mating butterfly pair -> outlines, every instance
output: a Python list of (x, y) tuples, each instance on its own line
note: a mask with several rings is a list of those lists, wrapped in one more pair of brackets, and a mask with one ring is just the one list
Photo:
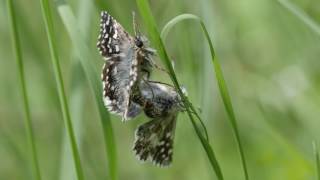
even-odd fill
[(162, 166), (170, 165), (172, 161), (173, 141), (176, 122), (178, 112), (183, 110), (180, 97), (174, 87), (160, 82), (150, 81), (149, 76), (155, 64), (152, 59), (156, 51), (148, 47), (147, 39), (139, 33), (134, 18), (133, 23), (135, 33), (134, 37), (130, 36), (120, 24), (111, 16), (106, 12), (101, 12), (100, 34), (98, 40), (97, 47), (105, 61), (103, 68), (101, 77), (103, 86), (103, 96), (104, 104), (110, 112), (122, 116), (122, 120), (126, 121), (135, 117), (143, 111), (151, 120), (139, 126), (135, 133), (135, 140), (133, 149), (140, 160), (145, 161), (149, 159), (157, 165)]

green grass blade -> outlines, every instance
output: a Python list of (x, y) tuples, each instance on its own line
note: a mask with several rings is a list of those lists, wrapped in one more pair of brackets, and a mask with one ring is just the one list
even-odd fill
[(166, 51), (155, 22), (150, 9), (149, 4), (145, 1), (147, 0), (136, 0), (137, 3), (139, 11), (149, 32), (150, 37), (152, 41), (155, 45), (158, 51), (158, 53), (160, 57), (163, 61), (167, 68), (171, 79), (178, 91), (183, 100), (185, 106), (189, 117), (195, 130), (198, 137), (199, 138), (202, 145), (205, 150), (212, 167), (216, 174), (218, 179), (221, 180), (223, 179), (223, 175), (219, 164), (216, 158), (213, 150), (206, 138), (203, 135), (200, 129), (196, 123), (193, 117), (192, 113), (196, 114), (196, 117), (200, 117), (195, 110), (195, 109), (192, 105), (188, 100), (188, 98), (184, 96), (180, 88), (180, 86), (177, 78), (175, 74), (170, 60)]
[(279, 3), (285, 8), (289, 11), (304, 23), (311, 29), (316, 33), (319, 35), (320, 35), (320, 25), (316, 22), (304, 12), (295, 5), (287, 0), (278, 0)]
[(313, 144), (315, 156), (316, 165), (317, 179), (320, 180), (320, 159), (318, 146), (316, 142), (313, 142)]
[[(82, 67), (78, 61), (74, 57), (73, 59), (71, 70), (71, 84), (69, 101), (70, 103), (70, 109), (71, 117), (73, 121), (73, 125), (74, 127), (76, 140), (78, 143), (78, 147), (81, 152), (83, 133), (86, 127), (83, 122), (84, 118), (83, 118), (85, 107), (85, 99), (86, 95), (85, 86), (85, 79)], [(60, 157), (60, 165), (59, 169), (60, 173), (59, 178), (61, 180), (65, 180), (74, 179), (76, 175), (73, 170), (72, 160), (72, 156), (70, 156), (70, 148), (68, 140), (68, 134), (64, 133), (62, 145), (62, 153)]]
[(237, 144), (239, 149), (240, 155), (245, 177), (246, 180), (250, 179), (249, 178), (246, 162), (242, 145), (241, 146), (241, 141), (240, 136), (237, 125), (236, 119), (229, 94), (227, 88), (219, 62), (215, 55), (215, 53), (211, 39), (209, 34), (204, 23), (203, 22), (200, 18), (192, 14), (183, 14), (178, 16), (177, 16), (168, 22), (163, 29), (161, 33), (161, 38), (165, 39), (169, 31), (178, 23), (183, 21), (184, 20), (196, 20), (200, 25), (203, 31), (208, 42), (211, 54), (211, 58), (217, 81), (219, 88), (220, 93), (231, 124), (235, 135)]
[(161, 32), (161, 38), (164, 40), (166, 40), (166, 38), (168, 35), (168, 34), (173, 27), (178, 23), (184, 20), (195, 20), (200, 21), (199, 17), (196, 16), (192, 14), (183, 14), (178, 16), (177, 16), (169, 21), (163, 28)]
[(84, 70), (86, 76), (90, 84), (91, 89), (93, 93), (97, 104), (102, 126), (103, 132), (106, 148), (106, 152), (108, 159), (108, 163), (110, 178), (114, 180), (118, 179), (118, 169), (117, 162), (116, 145), (112, 126), (109, 115), (107, 111), (104, 106), (101, 95), (102, 95), (101, 81), (100, 80), (99, 75), (93, 65), (93, 59), (95, 59), (82, 34), (77, 25), (75, 17), (71, 9), (64, 0), (60, 0), (58, 3), (58, 11), (61, 18), (69, 34), (75, 49), (76, 54), (78, 54), (78, 58)]
[(13, 0), (7, 0), (7, 5), (9, 16), (9, 20), (11, 25), (13, 49), (15, 53), (15, 57), (17, 65), (19, 81), (22, 97), (25, 116), (25, 123), (27, 134), (27, 138), (30, 145), (31, 157), (33, 165), (33, 173), (34, 179), (39, 180), (41, 180), (41, 176), (40, 169), (37, 156), (37, 152), (36, 147), (34, 135), (32, 123), (28, 97), (27, 94), (26, 83), (25, 79), (24, 66), (22, 59), (22, 53), (21, 49), (19, 36), (18, 32), (16, 19), (14, 6), (13, 4)]
[(45, 23), (46, 31), (48, 39), (53, 68), (59, 95), (60, 104), (63, 115), (63, 117), (69, 138), (74, 162), (77, 176), (78, 180), (83, 180), (84, 176), (83, 169), (81, 164), (79, 151), (78, 151), (73, 127), (70, 115), (70, 113), (66, 96), (65, 91), (62, 74), (60, 67), (58, 54), (55, 41), (53, 27), (53, 23), (48, 0), (40, 0), (43, 18)]
[(217, 177), (219, 180), (223, 180), (224, 179), (223, 176), (222, 171), (218, 162), (215, 156), (215, 154), (211, 146), (207, 140), (202, 134), (200, 129), (197, 125), (193, 117), (189, 111), (188, 110), (188, 115), (190, 119), (198, 137), (199, 138), (204, 149), (205, 150), (212, 167), (215, 172)]
[[(179, 22), (188, 19), (193, 19), (198, 20), (200, 19), (196, 16), (192, 14), (183, 14), (183, 15), (176, 17), (178, 18), (173, 18), (172, 20), (167, 23), (161, 32), (161, 33), (160, 37), (164, 40), (165, 40), (172, 27), (173, 27)], [(209, 140), (208, 133), (206, 128), (203, 122), (200, 117), (199, 117), (197, 113), (194, 115), (196, 115), (200, 122), (205, 132), (206, 138), (208, 142)], [(191, 107), (192, 111), (196, 111), (194, 107), (192, 105)]]
[[(69, 97), (71, 117), (73, 119), (75, 131), (76, 140), (78, 144), (80, 152), (82, 148), (82, 139), (83, 139), (82, 135), (87, 126), (83, 123), (84, 117), (83, 118), (85, 108), (86, 86), (86, 80), (83, 69), (81, 64), (77, 58), (76, 52), (73, 49), (72, 54), (72, 61), (71, 74), (70, 97)], [(70, 155), (70, 147), (68, 143), (68, 139), (67, 134), (64, 134), (63, 139), (63, 154), (59, 157), (61, 157), (59, 177), (60, 180), (65, 180), (74, 179), (75, 175), (72, 164), (72, 158)], [(78, 17), (77, 22), (82, 30), (85, 38), (88, 38), (89, 32), (91, 28), (90, 24), (90, 20), (93, 14), (92, 11), (93, 9), (91, 5), (91, 1), (84, 0), (80, 0), (78, 7)]]

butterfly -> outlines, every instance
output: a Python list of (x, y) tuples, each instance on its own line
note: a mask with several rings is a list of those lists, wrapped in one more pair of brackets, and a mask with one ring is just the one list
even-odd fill
[(143, 79), (148, 79), (150, 75), (152, 67), (154, 63), (151, 57), (155, 55), (155, 50), (149, 47), (147, 38), (140, 34), (136, 26), (135, 20), (133, 20), (135, 36), (131, 36), (110, 14), (105, 11), (101, 12), (100, 31), (97, 44), (97, 47), (105, 62), (103, 66), (101, 77), (103, 88), (103, 97), (104, 103), (109, 112), (122, 116), (122, 120), (125, 121), (138, 115), (142, 109), (137, 104), (131, 101), (131, 94), (133, 94), (134, 87)]
[(179, 112), (184, 110), (182, 102), (180, 97), (175, 88), (169, 85), (159, 82), (150, 81), (140, 84), (140, 96), (132, 99), (143, 107), (144, 112), (151, 120), (143, 124), (138, 127), (135, 133), (135, 140), (133, 149), (138, 159), (143, 161), (150, 160), (156, 165), (163, 167), (170, 165), (172, 161), (173, 147), (174, 137), (175, 133), (175, 129), (177, 117)]
[(140, 160), (145, 161), (149, 159), (157, 165), (162, 166), (166, 166), (170, 165), (172, 161), (173, 145), (174, 136), (177, 117), (179, 112), (184, 110), (181, 100), (179, 95), (173, 86), (159, 82), (148, 80), (153, 66), (159, 68), (153, 61), (152, 58), (155, 54), (155, 50), (149, 48), (147, 39), (138, 32), (135, 21), (134, 22), (135, 37), (131, 36), (111, 15), (106, 12), (102, 12), (101, 17), (100, 32), (97, 45), (99, 51), (105, 61), (102, 71), (101, 77), (103, 86), (103, 96), (104, 104), (110, 112), (122, 116), (123, 121), (134, 118), (143, 111), (150, 120), (138, 127), (135, 133), (135, 140), (133, 149), (136, 155)]

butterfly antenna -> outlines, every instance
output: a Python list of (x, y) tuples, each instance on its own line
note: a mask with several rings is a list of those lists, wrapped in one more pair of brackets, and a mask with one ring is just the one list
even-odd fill
[(132, 11), (133, 23), (133, 28), (135, 37), (140, 37), (140, 33), (137, 21), (136, 20), (136, 15), (134, 11)]

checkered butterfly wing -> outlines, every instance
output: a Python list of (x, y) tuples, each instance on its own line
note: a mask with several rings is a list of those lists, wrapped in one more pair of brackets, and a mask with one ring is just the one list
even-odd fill
[(129, 119), (135, 116), (140, 112), (141, 108), (139, 105), (130, 102), (130, 97), (131, 91), (133, 86), (137, 80), (138, 72), (138, 66), (137, 53), (135, 46), (134, 38), (130, 36), (118, 22), (110, 15), (106, 12), (102, 12), (101, 15), (100, 34), (99, 35), (97, 46), (100, 53), (103, 57), (105, 61), (103, 68), (101, 77), (103, 84), (103, 95), (104, 103), (110, 112), (121, 115), (123, 120)]
[(163, 167), (168, 166), (172, 163), (173, 147), (174, 135), (175, 127), (176, 123), (177, 113), (161, 117), (155, 118), (148, 122), (143, 124), (138, 127), (135, 133), (135, 140), (133, 149), (136, 155), (139, 160), (144, 161), (151, 160), (154, 164)]
[(183, 110), (181, 103), (180, 97), (173, 87), (162, 83), (154, 82), (149, 81), (149, 82), (144, 84), (140, 87), (142, 99), (144, 99), (144, 111), (147, 116), (152, 120), (139, 126), (136, 131), (135, 136), (135, 140), (133, 149), (138, 159), (143, 161), (150, 160), (155, 164), (162, 167), (170, 165), (172, 161), (173, 145), (174, 135), (176, 123), (178, 112)]

